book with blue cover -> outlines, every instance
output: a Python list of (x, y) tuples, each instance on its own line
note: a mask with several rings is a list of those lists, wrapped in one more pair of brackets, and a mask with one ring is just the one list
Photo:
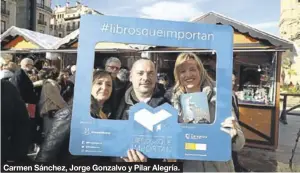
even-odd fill
[(180, 100), (182, 108), (182, 118), (184, 123), (204, 124), (208, 124), (212, 123), (211, 120), (208, 104), (207, 94), (203, 92), (199, 92), (195, 93), (190, 93), (181, 95)]

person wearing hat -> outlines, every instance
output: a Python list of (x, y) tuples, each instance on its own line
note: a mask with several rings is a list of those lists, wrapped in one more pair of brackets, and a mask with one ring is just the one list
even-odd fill
[(38, 98), (34, 90), (33, 84), (28, 75), (28, 74), (32, 72), (34, 65), (34, 63), (32, 59), (28, 58), (23, 58), (25, 59), (22, 59), (20, 64), (21, 66), (21, 68), (16, 70), (10, 81), (11, 81), (13, 85), (17, 88), (20, 93), (21, 97), (25, 102), (25, 103), (36, 104), (38, 100)]

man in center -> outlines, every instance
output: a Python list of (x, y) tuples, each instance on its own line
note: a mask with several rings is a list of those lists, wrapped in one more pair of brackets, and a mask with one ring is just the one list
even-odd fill
[(157, 87), (157, 74), (155, 66), (153, 62), (149, 59), (138, 59), (133, 65), (130, 74), (130, 81), (133, 85), (126, 90), (125, 95), (121, 101), (116, 114), (116, 119), (120, 119), (127, 120), (128, 118), (128, 111), (130, 107), (137, 103), (142, 102), (146, 103), (150, 106), (154, 108), (159, 106), (165, 103), (170, 103), (164, 96), (165, 92)]
[[(159, 106), (165, 103), (169, 103), (169, 101), (164, 97), (165, 91), (160, 89), (160, 87), (157, 87), (157, 74), (155, 66), (153, 62), (149, 59), (138, 59), (133, 65), (131, 70), (129, 79), (132, 84), (126, 91), (124, 96), (121, 101), (116, 114), (116, 119), (127, 120), (129, 119), (128, 111), (130, 107), (137, 103), (142, 102), (146, 103), (150, 106), (154, 108)], [(132, 149), (127, 151), (127, 157), (122, 159), (127, 162), (144, 162), (152, 160), (153, 161), (155, 160), (160, 162), (163, 159), (148, 159), (140, 152)]]

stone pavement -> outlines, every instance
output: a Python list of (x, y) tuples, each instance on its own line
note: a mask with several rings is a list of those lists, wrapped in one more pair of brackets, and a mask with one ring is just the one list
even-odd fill
[[(289, 161), (292, 155), (292, 150), (294, 147), (296, 140), (297, 134), (299, 130), (300, 126), (300, 116), (288, 115), (287, 119), (288, 121), (288, 125), (279, 124), (279, 145), (276, 151), (265, 150), (252, 148), (244, 148), (239, 154), (239, 160), (241, 165), (255, 172), (292, 172), (289, 167)], [(300, 140), (299, 140), (294, 157), (293, 162), (294, 167), (294, 171), (300, 172)]]

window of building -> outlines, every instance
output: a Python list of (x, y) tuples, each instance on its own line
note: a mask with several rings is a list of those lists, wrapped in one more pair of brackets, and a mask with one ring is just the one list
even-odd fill
[(44, 7), (44, 3), (45, 5), (44, 0), (37, 0), (37, 3), (40, 7)]
[(1, 20), (1, 33), (5, 32), (6, 28), (6, 22)]
[(59, 26), (60, 30), (62, 27), (60, 23)]
[(80, 22), (78, 20), (78, 29), (80, 26)]
[(62, 33), (59, 33), (58, 35), (61, 39), (62, 37)]
[(72, 28), (75, 29), (75, 22), (72, 23)]
[(40, 21), (44, 21), (44, 14), (40, 13), (39, 14), (39, 19)]
[(6, 9), (6, 1), (2, 0), (1, 1), (1, 10), (5, 11)]
[(70, 23), (67, 23), (67, 31), (71, 30), (70, 29)]
[(40, 30), (40, 33), (44, 33), (44, 31), (42, 30)]

